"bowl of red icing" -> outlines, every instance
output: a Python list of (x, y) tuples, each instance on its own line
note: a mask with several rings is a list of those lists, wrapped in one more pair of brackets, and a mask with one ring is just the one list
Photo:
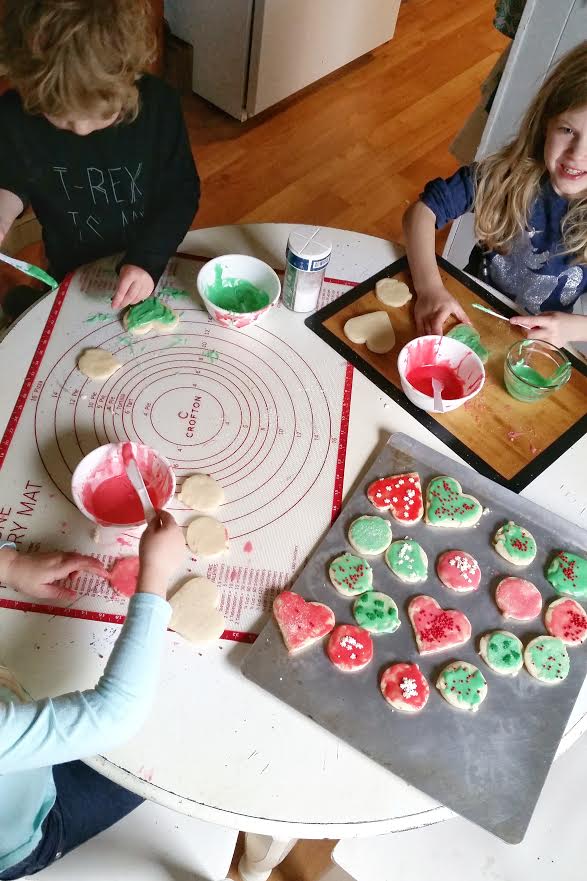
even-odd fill
[[(398, 357), (398, 371), (403, 391), (413, 404), (428, 412), (447, 412), (455, 409), (474, 397), (482, 389), (485, 379), (485, 368), (477, 354), (462, 342), (445, 336), (429, 335), (410, 340), (401, 350)], [(432, 379), (438, 379), (442, 385), (442, 409), (435, 409)]]
[[(144, 512), (139, 498), (126, 473), (122, 455), (123, 443), (100, 446), (84, 457), (75, 469), (72, 478), (72, 491), (74, 502), (84, 515), (100, 526), (126, 528), (138, 527), (145, 524)], [(175, 475), (168, 460), (154, 449), (142, 444), (132, 443), (132, 451), (153, 505), (157, 510), (165, 507), (173, 497), (175, 490)]]

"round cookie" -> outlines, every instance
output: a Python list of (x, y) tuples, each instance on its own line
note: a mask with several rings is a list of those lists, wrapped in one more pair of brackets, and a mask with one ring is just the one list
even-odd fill
[(364, 593), (355, 600), (353, 607), (353, 615), (358, 625), (368, 631), (374, 633), (394, 633), (401, 625), (397, 606), (393, 599), (384, 593), (373, 591), (369, 591)]
[(546, 578), (558, 594), (568, 595), (580, 599), (587, 598), (587, 559), (579, 555), (566, 551), (559, 551), (546, 568)]
[(364, 558), (348, 553), (344, 553), (333, 560), (329, 567), (329, 577), (332, 584), (337, 591), (344, 596), (356, 596), (372, 589), (373, 575), (370, 564)]
[(488, 666), (495, 672), (504, 676), (517, 676), (523, 665), (523, 646), (518, 637), (508, 631), (496, 630), (481, 637), (479, 653)]
[(565, 645), (576, 646), (582, 644), (587, 637), (587, 612), (574, 599), (562, 597), (550, 603), (545, 614), (545, 625), (549, 634), (560, 639)]
[(369, 633), (363, 628), (353, 625), (338, 625), (332, 632), (329, 638), (326, 649), (330, 661), (340, 670), (344, 672), (357, 672), (369, 664), (373, 656), (373, 642)]
[(412, 298), (412, 294), (407, 284), (397, 279), (389, 278), (384, 278), (376, 282), (375, 290), (376, 298), (385, 305), (391, 307), (400, 307), (409, 302)]
[(187, 545), (196, 556), (211, 557), (217, 556), (227, 551), (229, 545), (227, 532), (223, 524), (214, 518), (207, 516), (197, 518), (190, 523), (187, 529), (186, 538)]
[(393, 573), (402, 581), (409, 583), (425, 581), (428, 573), (428, 561), (426, 553), (417, 541), (408, 538), (391, 543), (385, 554), (385, 561)]
[(125, 596), (130, 597), (135, 593), (137, 585), (140, 568), (140, 561), (138, 556), (128, 556), (117, 559), (109, 573), (109, 580), (112, 587), (119, 593)]
[(358, 518), (351, 523), (348, 534), (348, 540), (352, 547), (360, 554), (371, 556), (381, 553), (387, 549), (391, 542), (392, 532), (390, 522), (382, 517), (365, 515)]
[(370, 484), (367, 490), (367, 497), (374, 507), (381, 511), (390, 510), (394, 519), (408, 526), (419, 522), (423, 515), (423, 500), (420, 479), (417, 471), (389, 476), (379, 479)]
[(506, 577), (500, 581), (496, 588), (495, 601), (504, 618), (520, 621), (529, 621), (534, 619), (540, 614), (542, 607), (542, 595), (536, 586), (529, 581), (516, 577)]
[(140, 336), (148, 334), (152, 330), (159, 334), (165, 334), (173, 332), (179, 324), (179, 318), (175, 312), (167, 306), (157, 297), (152, 296), (135, 305), (129, 307), (123, 317), (123, 325), (129, 334), (133, 336)]
[(78, 359), (77, 365), (79, 370), (90, 379), (95, 381), (106, 380), (116, 372), (122, 365), (111, 352), (105, 349), (97, 348), (88, 348), (82, 353)]
[(184, 583), (169, 600), (172, 610), (172, 615), (168, 627), (190, 641), (197, 643), (215, 641), (221, 637), (225, 629), (225, 620), (221, 612), (217, 609), (220, 599), (220, 594), (215, 583), (204, 577), (195, 577)]
[(221, 485), (213, 478), (209, 475), (205, 474), (195, 474), (186, 478), (183, 483), (178, 498), (183, 504), (192, 509), (204, 513), (212, 513), (216, 511), (219, 506), (223, 504), (225, 497), (224, 491)]
[(428, 682), (420, 670), (417, 664), (407, 663), (398, 663), (390, 666), (383, 673), (380, 680), (380, 689), (386, 701), (395, 709), (408, 713), (415, 713), (421, 711), (427, 703), (430, 691)]
[(462, 661), (455, 661), (444, 668), (439, 675), (436, 685), (444, 699), (453, 707), (470, 712), (477, 712), (481, 704), (485, 700), (487, 693), (487, 682), (479, 669), (470, 663)]
[(494, 548), (499, 555), (513, 564), (519, 566), (527, 566), (534, 560), (537, 550), (536, 542), (530, 532), (512, 521), (508, 522), (498, 529), (493, 539)]
[(440, 476), (431, 480), (427, 487), (425, 520), (429, 525), (448, 528), (465, 528), (474, 526), (479, 520), (484, 512), (481, 504), (475, 497), (463, 493), (461, 485), (456, 479), (446, 476)]
[(476, 590), (479, 586), (481, 578), (481, 572), (478, 562), (469, 554), (461, 550), (447, 550), (440, 555), (436, 564), (436, 571), (440, 580), (446, 587), (459, 593), (466, 593)]
[(565, 646), (561, 639), (551, 636), (541, 635), (530, 641), (526, 647), (524, 654), (524, 661), (526, 668), (531, 675), (544, 684), (555, 685), (563, 681), (567, 678), (570, 668), (570, 659)]

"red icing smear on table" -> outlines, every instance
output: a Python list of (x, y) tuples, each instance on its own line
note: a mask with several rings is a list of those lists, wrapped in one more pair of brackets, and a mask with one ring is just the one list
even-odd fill
[[(129, 525), (144, 522), (144, 511), (140, 500), (126, 473), (123, 462), (127, 445), (123, 445), (121, 456), (114, 455), (99, 467), (95, 473), (87, 480), (82, 491), (82, 502), (86, 509), (101, 525)], [(147, 449), (139, 450), (135, 458), (153, 506), (157, 509), (162, 508), (170, 492), (170, 478), (154, 455), (153, 451)]]

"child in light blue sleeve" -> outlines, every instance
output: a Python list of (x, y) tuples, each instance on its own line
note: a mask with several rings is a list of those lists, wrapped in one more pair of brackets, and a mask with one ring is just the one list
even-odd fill
[[(160, 655), (171, 610), (166, 598), (168, 582), (186, 552), (182, 533), (170, 514), (161, 510), (147, 528), (140, 542), (140, 571), (136, 594), (130, 600), (126, 620), (101, 678), (94, 689), (29, 702), (11, 673), (0, 666), (0, 880), (7, 881), (36, 873), (72, 849), (112, 825), (142, 802), (140, 798), (101, 776), (76, 759), (105, 751), (128, 738), (140, 727), (148, 711), (156, 684)], [(0, 547), (0, 581), (35, 597), (66, 598), (71, 592), (53, 583), (79, 570), (98, 572), (102, 567), (94, 558), (71, 554), (22, 555), (9, 546)]]

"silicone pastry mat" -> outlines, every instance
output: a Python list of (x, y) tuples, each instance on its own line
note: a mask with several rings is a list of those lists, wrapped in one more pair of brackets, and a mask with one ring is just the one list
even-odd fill
[[(327, 658), (324, 641), (290, 658), (272, 617), (242, 664), (244, 675), (423, 792), (510, 843), (522, 840), (587, 671), (587, 646), (568, 648), (572, 667), (566, 680), (555, 686), (541, 684), (522, 669), (516, 678), (497, 675), (477, 655), (479, 636), (490, 630), (504, 628), (515, 633), (524, 643), (545, 630), (541, 617), (529, 622), (505, 621), (494, 602), (495, 586), (503, 577), (519, 575), (533, 582), (541, 591), (545, 604), (556, 598), (543, 573), (553, 552), (563, 548), (583, 554), (587, 553), (587, 532), (403, 434), (392, 435), (291, 589), (310, 600), (325, 603), (334, 611), (337, 624), (352, 623), (352, 599), (337, 594), (326, 575), (331, 560), (350, 548), (347, 541), (348, 526), (357, 516), (376, 513), (364, 492), (372, 480), (408, 471), (418, 471), (424, 490), (432, 477), (450, 474), (460, 482), (464, 491), (477, 497), (486, 510), (476, 527), (465, 529), (429, 527), (424, 522), (408, 527), (391, 520), (394, 541), (408, 535), (421, 543), (429, 558), (427, 581), (407, 585), (392, 575), (381, 555), (368, 558), (372, 567), (374, 588), (394, 597), (402, 624), (394, 634), (374, 635), (374, 660), (360, 672), (340, 673)], [(460, 648), (420, 657), (406, 610), (410, 599), (418, 594), (432, 595), (443, 608), (456, 608), (467, 614), (472, 626), (472, 638)], [(416, 662), (430, 683), (430, 698), (423, 711), (413, 716), (392, 710), (380, 693), (379, 678), (389, 664), (403, 661)], [(434, 686), (442, 668), (456, 659), (476, 664), (488, 682), (487, 698), (475, 714), (451, 708)], [(434, 570), (439, 553), (452, 548), (466, 550), (478, 560), (482, 575), (480, 587), (472, 593), (458, 594), (442, 586)], [(534, 563), (523, 568), (510, 564), (493, 550), (492, 538), (497, 528), (510, 518), (530, 529), (539, 547)]]
[(413, 319), (413, 301), (400, 308), (387, 308), (395, 331), (396, 344), (392, 352), (385, 355), (372, 354), (366, 346), (351, 343), (343, 334), (344, 323), (352, 317), (386, 308), (375, 296), (375, 284), (380, 278), (393, 277), (406, 282), (414, 290), (405, 256), (308, 318), (305, 323), (310, 328), (420, 422), (479, 472), (518, 493), (575, 443), (587, 430), (587, 367), (567, 352), (573, 365), (571, 378), (562, 390), (534, 404), (519, 403), (507, 393), (503, 381), (503, 365), (508, 348), (522, 337), (509, 324), (471, 307), (474, 302), (488, 304), (501, 315), (512, 316), (514, 312), (480, 285), (439, 256), (438, 261), (443, 284), (465, 308), (490, 355), (486, 368), (485, 386), (476, 397), (449, 414), (429, 414), (413, 405), (402, 391), (397, 368), (397, 357), (402, 347), (416, 335)]

